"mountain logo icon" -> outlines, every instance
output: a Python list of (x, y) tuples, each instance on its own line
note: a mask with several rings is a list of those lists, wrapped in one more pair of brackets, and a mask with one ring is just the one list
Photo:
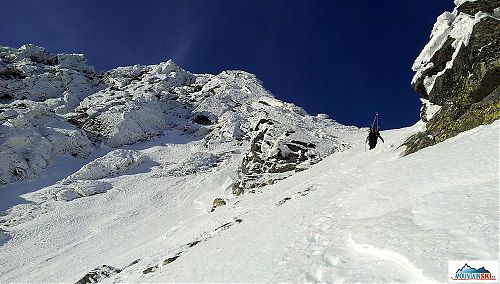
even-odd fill
[(486, 280), (497, 281), (496, 276), (494, 275), (488, 270), (483, 266), (479, 268), (478, 269), (473, 267), (466, 263), (459, 269), (451, 276), (452, 281), (453, 280), (476, 280), (482, 281)]
[(466, 263), (461, 269), (457, 270), (456, 274), (457, 273), (490, 273), (490, 271), (486, 270), (484, 267), (484, 266), (479, 269), (477, 269), (473, 268)]

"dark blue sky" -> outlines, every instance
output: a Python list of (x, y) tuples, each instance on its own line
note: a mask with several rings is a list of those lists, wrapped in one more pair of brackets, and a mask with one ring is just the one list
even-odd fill
[(453, 0), (438, 1), (434, 0), (406, 1), (387, 0), (371, 1), (334, 1), (222, 0), (108, 1), (104, 0), (56, 1), (7, 0), (2, 2), (0, 13), (0, 45), (18, 47), (25, 43), (33, 43), (47, 48), (51, 52), (85, 53), (89, 63), (101, 70), (136, 64), (152, 64), (172, 58), (182, 67), (192, 72), (216, 74), (223, 70), (238, 69), (254, 73), (277, 98), (299, 105), (311, 114), (326, 113), (341, 123), (360, 126), (369, 126), (376, 111), (380, 113), (381, 128), (386, 129), (408, 126), (417, 121), (420, 102), (410, 86), (412, 76), (411, 65), (427, 40), (436, 17), (443, 12), (453, 8)]

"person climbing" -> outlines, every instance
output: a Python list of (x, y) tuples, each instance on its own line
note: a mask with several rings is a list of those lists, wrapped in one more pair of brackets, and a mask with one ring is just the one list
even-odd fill
[(370, 128), (368, 136), (366, 140), (367, 143), (368, 141), (369, 146), (369, 150), (371, 150), (376, 147), (376, 145), (379, 137), (383, 143), (385, 143), (378, 130), (378, 129), (371, 127), (373, 128)]
[(379, 137), (381, 139), (383, 143), (385, 143), (383, 138), (381, 137), (379, 132), (378, 113), (376, 113), (373, 121), (370, 128), (368, 137), (366, 138), (365, 147), (365, 152), (366, 150), (366, 142), (368, 142), (370, 148), (368, 149), (371, 150), (376, 147), (376, 145)]

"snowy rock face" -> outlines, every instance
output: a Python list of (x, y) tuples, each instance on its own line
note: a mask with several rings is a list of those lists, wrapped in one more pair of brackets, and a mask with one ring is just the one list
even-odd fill
[[(162, 134), (165, 129), (181, 130), (191, 140), (203, 139), (208, 147), (225, 143), (233, 145), (233, 148), (244, 148), (247, 153), (241, 164), (240, 179), (233, 186), (234, 193), (239, 194), (247, 190), (262, 186), (287, 177), (317, 162), (330, 153), (348, 148), (347, 144), (334, 134), (356, 129), (343, 126), (325, 117), (311, 117), (302, 109), (292, 104), (282, 102), (274, 98), (254, 75), (241, 71), (225, 71), (217, 75), (200, 74), (194, 75), (180, 68), (171, 61), (157, 65), (125, 67), (110, 71), (107, 79), (109, 87), (87, 97), (77, 108), (71, 119), (79, 126), (91, 133), (93, 141), (102, 141), (112, 147), (119, 147), (123, 145), (151, 139)], [(200, 152), (192, 154), (174, 165), (167, 165), (159, 175), (183, 176), (214, 167), (224, 159), (222, 153), (206, 153)]]
[[(343, 143), (340, 138), (327, 133), (334, 133), (340, 126), (330, 121), (314, 117), (310, 117), (306, 120), (297, 121), (277, 121), (273, 119), (261, 118), (251, 133), (250, 151), (245, 156), (242, 162), (242, 172), (243, 176), (240, 182), (233, 187), (233, 191), (238, 194), (245, 190), (266, 185), (287, 177), (294, 173), (307, 169), (311, 165), (318, 162), (324, 157), (334, 152), (342, 151), (348, 148), (348, 143)], [(319, 125), (320, 129), (315, 129), (314, 125)]]
[(175, 164), (170, 166), (164, 166), (162, 171), (160, 173), (156, 173), (157, 176), (184, 176), (196, 173), (201, 171), (205, 171), (213, 167), (217, 166), (220, 161), (219, 157), (213, 153), (207, 152), (196, 152), (188, 155), (186, 158)]
[(287, 177), (319, 161), (328, 154), (348, 148), (348, 143), (337, 136), (344, 132), (355, 131), (356, 128), (346, 127), (326, 118), (310, 116), (302, 109), (292, 104), (282, 102), (274, 98), (268, 91), (263, 88), (262, 83), (254, 75), (241, 71), (226, 71), (216, 76), (208, 75), (199, 75), (194, 90), (200, 89), (190, 94), (190, 106), (192, 110), (189, 120), (198, 126), (186, 125), (184, 131), (198, 135), (206, 134), (205, 139), (207, 144), (234, 143), (242, 145), (246, 150), (246, 154), (241, 163), (240, 180), (233, 185), (233, 192), (239, 194), (247, 190), (262, 186)]
[(110, 71), (107, 76), (108, 87), (84, 99), (77, 108), (73, 118), (82, 128), (93, 134), (97, 140), (104, 140), (106, 144), (112, 147), (118, 147), (126, 144), (130, 144), (159, 135), (167, 127), (170, 120), (166, 113), (179, 109), (177, 114), (182, 115), (184, 105), (176, 101), (172, 91), (177, 88), (181, 89), (188, 88), (183, 86), (191, 85), (196, 80), (194, 75), (181, 69), (172, 60), (158, 65), (123, 67)]
[[(186, 158), (164, 166), (157, 175), (184, 176), (215, 167), (235, 154), (243, 156), (239, 170), (239, 180), (234, 183), (233, 191), (237, 194), (283, 179), (316, 163), (329, 154), (349, 148), (349, 141), (342, 140), (343, 133), (356, 132), (357, 128), (343, 126), (323, 115), (312, 117), (299, 107), (275, 99), (254, 75), (241, 71), (225, 71), (217, 75), (189, 73), (170, 60), (156, 65), (120, 67), (106, 72), (96, 72), (86, 64), (82, 55), (50, 54), (45, 49), (31, 45), (26, 45), (18, 49), (0, 47), (0, 152), (4, 158), (0, 163), (0, 183), (7, 183), (39, 175), (56, 155), (69, 154), (78, 157), (86, 157), (98, 146), (116, 148), (163, 136), (166, 130), (182, 133), (185, 141), (203, 141), (207, 151), (193, 153)], [(118, 149), (88, 164), (56, 186), (54, 193), (57, 200), (68, 200), (107, 191), (107, 184), (95, 183), (101, 179), (123, 173), (127, 168), (139, 166), (146, 159), (138, 152)], [(223, 152), (209, 151), (225, 144)]]
[(103, 278), (104, 279), (121, 272), (121, 269), (113, 267), (114, 266), (104, 265), (100, 265), (88, 273), (78, 281), (77, 280), (76, 284), (88, 284), (100, 282)]
[(475, 1), (455, 1), (456, 7), (453, 12), (446, 12), (439, 16), (433, 28), (429, 41), (415, 61), (412, 68), (416, 73), (412, 81), (412, 86), (424, 102), (421, 113), (422, 120), (427, 123), (427, 129), (425, 133), (417, 134), (407, 141), (407, 153), (414, 152), (424, 147), (438, 143), (463, 131), (468, 130), (482, 124), (488, 124), (500, 117), (500, 2), (496, 0), (479, 0)]
[(53, 107), (55, 112), (62, 113), (69, 112), (67, 108), (76, 107), (80, 100), (102, 88), (101, 80), (99, 74), (95, 72), (93, 68), (85, 64), (85, 60), (82, 54), (65, 54), (51, 55), (46, 49), (29, 44), (31, 45), (25, 45), (18, 49), (0, 47), (0, 103), (8, 103), (14, 100), (28, 100), (42, 102), (50, 99), (54, 99), (48, 102)]
[(33, 177), (42, 173), (54, 155), (68, 154), (77, 157), (85, 157), (91, 153), (93, 147), (91, 142), (83, 131), (66, 122), (62, 117), (54, 113), (52, 109), (44, 103), (27, 100), (17, 100), (12, 103), (0, 105), (0, 141), (0, 154), (2, 158), (0, 162), (0, 185), (18, 180)]
[(84, 132), (67, 122), (63, 115), (73, 111), (82, 99), (103, 87), (100, 76), (93, 68), (85, 64), (85, 60), (82, 55), (68, 54), (51, 55), (45, 49), (31, 45), (25, 45), (18, 49), (0, 47), (0, 154), (2, 158), (0, 162), (0, 184), (10, 183), (17, 180), (36, 176), (42, 172), (54, 155), (67, 154), (79, 157), (85, 157), (92, 151), (91, 143)]

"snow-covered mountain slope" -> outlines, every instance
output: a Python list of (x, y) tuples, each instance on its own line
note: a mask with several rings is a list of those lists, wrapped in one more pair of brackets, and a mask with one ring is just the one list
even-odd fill
[[(26, 45), (18, 49), (0, 47), (0, 219), (0, 246), (23, 248), (22, 240), (35, 240), (41, 224), (59, 230), (62, 240), (54, 240), (47, 230), (43, 242), (71, 243), (87, 234), (82, 231), (102, 222), (92, 218), (118, 214), (136, 225), (146, 222), (150, 215), (162, 214), (164, 210), (174, 216), (168, 224), (172, 229), (181, 220), (193, 217), (193, 213), (179, 209), (198, 199), (203, 201), (194, 216), (211, 212), (235, 200), (236, 196), (246, 193), (261, 193), (265, 187), (309, 168), (331, 154), (347, 150), (364, 138), (364, 130), (342, 125), (324, 115), (310, 116), (301, 107), (275, 99), (254, 75), (241, 71), (225, 71), (217, 75), (189, 73), (170, 61), (154, 65), (122, 67), (106, 72), (97, 72), (86, 64), (83, 55), (51, 54), (41, 47)], [(9, 266), (24, 263), (23, 256), (19, 255), (18, 261), (2, 264), (2, 277), (15, 267)], [(33, 253), (52, 254), (57, 252), (50, 246), (30, 249)], [(31, 281), (43, 281), (37, 275), (29, 273)], [(111, 267), (103, 266), (109, 273), (117, 271)], [(122, 241), (133, 244), (135, 240), (126, 238)], [(150, 201), (158, 205), (147, 208)], [(126, 206), (137, 201), (137, 206)]]
[[(242, 153), (223, 158), (232, 148), (223, 143), (210, 146), (217, 159), (203, 154), (207, 148), (205, 140), (189, 140), (178, 130), (167, 131), (160, 138), (130, 146), (116, 154), (109, 154), (95, 161), (95, 166), (108, 169), (113, 158), (120, 161), (119, 165), (129, 165), (127, 171), (111, 171), (108, 177), (95, 176), (89, 167), (84, 167), (68, 178), (68, 182), (81, 179), (109, 184), (104, 193), (60, 203), (51, 198), (53, 186), (17, 196), (30, 204), (19, 205), (9, 212), (11, 226), (3, 223), (0, 238), (0, 282), (89, 282), (96, 278), (105, 283), (128, 282), (350, 282), (447, 282), (447, 261), (455, 259), (498, 259), (499, 120), (490, 125), (478, 127), (439, 144), (402, 158), (398, 147), (407, 137), (420, 129), (421, 124), (411, 128), (381, 132), (386, 142), (368, 153), (363, 150), (364, 134), (352, 131), (343, 134), (354, 142), (351, 149), (333, 154), (308, 169), (276, 183), (262, 187), (258, 191), (237, 196), (232, 193), (232, 185), (239, 177), (235, 169), (241, 162)], [(48, 185), (76, 171), (78, 167), (69, 168), (63, 163), (56, 163), (49, 167), (47, 176), (8, 185), (0, 193), (1, 201), (9, 200), (9, 194)], [(217, 197), (225, 198), (226, 204), (211, 212), (212, 201)]]
[(268, 92), (254, 75), (241, 71), (225, 71), (217, 75), (203, 74), (193, 74), (184, 70), (171, 61), (154, 65), (122, 67), (106, 72), (96, 72), (86, 64), (82, 55), (50, 54), (45, 49), (31, 45), (25, 45), (19, 49), (0, 48), (0, 83), (0, 153), (8, 159), (0, 160), (0, 185), (40, 175), (55, 157), (66, 154), (84, 158), (103, 147), (117, 148), (162, 136), (165, 130), (181, 131), (185, 141), (203, 140), (207, 152), (221, 144), (226, 144), (227, 153), (209, 153), (219, 162), (241, 152), (240, 178), (233, 184), (233, 191), (238, 194), (287, 177), (310, 166), (331, 153), (347, 149), (353, 143), (342, 134), (361, 130), (341, 125), (323, 115), (313, 117), (297, 106), (277, 100)]
[[(406, 157), (401, 156), (405, 148), (400, 146), (411, 137), (424, 135), (432, 126), (421, 121), (413, 127), (382, 132), (386, 143), (367, 153), (364, 148), (366, 130), (342, 125), (324, 115), (310, 116), (300, 107), (276, 99), (255, 76), (243, 71), (225, 71), (216, 75), (190, 73), (170, 61), (148, 66), (137, 65), (101, 72), (86, 65), (83, 55), (51, 54), (41, 47), (27, 45), (17, 49), (0, 47), (0, 263), (0, 282), (200, 282), (419, 282), (446, 281), (446, 262), (451, 259), (498, 259), (498, 170), (499, 121), (472, 130)], [(461, 27), (459, 18), (470, 19), (461, 10), (489, 9), (491, 0), (461, 1), (449, 22)], [(484, 16), (478, 14), (468, 46), (475, 46), (474, 28), (484, 25), (484, 19), (497, 18), (497, 9)], [(432, 75), (427, 68), (436, 57), (432, 55), (422, 59), (421, 74), (417, 81)], [(439, 24), (434, 36), (454, 37), (453, 27), (442, 32)], [(485, 46), (482, 50), (495, 54), (497, 48)], [(422, 52), (441, 53), (429, 46)], [(460, 44), (467, 46), (465, 37), (460, 33)]]

